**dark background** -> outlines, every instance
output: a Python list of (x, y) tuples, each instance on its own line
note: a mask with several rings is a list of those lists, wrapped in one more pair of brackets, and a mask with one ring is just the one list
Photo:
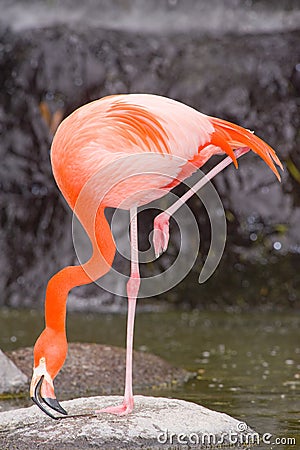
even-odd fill
[[(298, 1), (204, 1), (180, 0), (68, 1), (0, 1), (0, 162), (0, 305), (19, 307), (42, 304), (47, 281), (60, 268), (76, 262), (71, 236), (71, 215), (55, 184), (51, 171), (49, 152), (54, 129), (61, 119), (86, 102), (114, 93), (147, 92), (168, 96), (192, 106), (205, 113), (227, 119), (253, 130), (276, 150), (285, 167), (280, 185), (264, 163), (256, 155), (246, 155), (238, 171), (231, 167), (217, 177), (214, 183), (223, 201), (228, 223), (228, 240), (221, 264), (211, 279), (202, 286), (196, 282), (209, 242), (209, 224), (203, 207), (192, 198), (190, 204), (201, 227), (201, 242), (206, 242), (190, 275), (178, 286), (161, 297), (172, 303), (195, 307), (232, 307), (246, 309), (256, 306), (285, 309), (299, 307), (300, 213), (299, 97), (300, 93), (300, 9)], [(94, 286), (77, 289), (77, 296), (97, 295), (93, 308), (110, 303), (118, 305), (118, 299)], [(145, 241), (152, 225), (152, 214), (143, 215), (140, 240)], [(170, 258), (167, 253), (158, 263), (166, 267)], [(151, 266), (141, 268), (144, 274), (151, 274)], [(176, 229), (170, 243), (176, 246)], [(118, 257), (114, 263), (121, 266), (125, 263)], [(91, 305), (82, 303), (87, 310)], [(180, 186), (176, 193), (184, 192)], [(211, 161), (208, 168), (216, 163)]]

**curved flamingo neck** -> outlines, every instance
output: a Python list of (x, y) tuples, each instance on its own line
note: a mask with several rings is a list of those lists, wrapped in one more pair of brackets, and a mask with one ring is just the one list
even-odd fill
[(94, 238), (90, 237), (93, 248), (93, 253), (91, 258), (85, 264), (76, 266), (70, 266), (66, 267), (57, 273), (49, 280), (46, 292), (45, 305), (45, 316), (46, 328), (49, 327), (58, 332), (65, 332), (66, 304), (69, 291), (75, 287), (91, 283), (109, 271), (113, 261), (115, 253), (115, 245), (109, 225), (104, 214), (104, 208), (100, 207), (97, 213), (95, 221), (95, 234)]

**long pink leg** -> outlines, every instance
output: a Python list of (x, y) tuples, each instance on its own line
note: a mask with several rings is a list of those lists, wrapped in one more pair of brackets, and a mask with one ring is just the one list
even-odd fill
[[(228, 156), (218, 164), (207, 174), (202, 178), (190, 189), (187, 192), (165, 211), (157, 216), (154, 221), (154, 228), (153, 239), (155, 254), (157, 258), (167, 249), (169, 238), (169, 220), (172, 215), (193, 195), (198, 191), (206, 184), (215, 176), (225, 168), (232, 163), (232, 158)], [(249, 151), (250, 149), (245, 147), (235, 150), (235, 154), (236, 158), (238, 158)]]
[(131, 253), (131, 273), (127, 284), (128, 306), (127, 331), (126, 354), (125, 394), (122, 405), (112, 406), (96, 411), (96, 413), (104, 412), (119, 415), (124, 415), (128, 414), (133, 410), (134, 402), (132, 384), (132, 371), (133, 349), (134, 321), (135, 317), (136, 301), (140, 285), (140, 279), (138, 257), (138, 237), (137, 214), (137, 207), (130, 208), (130, 231)]

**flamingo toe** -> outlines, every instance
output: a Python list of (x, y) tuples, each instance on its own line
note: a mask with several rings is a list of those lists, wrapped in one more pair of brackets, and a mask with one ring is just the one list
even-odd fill
[(154, 223), (153, 241), (155, 253), (156, 258), (158, 258), (162, 253), (166, 251), (168, 245), (169, 239), (169, 215), (165, 213), (161, 213), (155, 218)]

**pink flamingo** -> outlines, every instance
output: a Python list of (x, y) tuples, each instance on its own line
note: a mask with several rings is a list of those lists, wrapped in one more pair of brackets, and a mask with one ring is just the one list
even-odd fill
[(53, 380), (63, 365), (67, 354), (67, 343), (65, 325), (67, 295), (73, 287), (89, 283), (99, 278), (109, 271), (115, 255), (115, 243), (104, 213), (106, 207), (119, 207), (130, 210), (131, 272), (127, 286), (128, 306), (125, 391), (123, 404), (96, 411), (125, 415), (132, 411), (134, 404), (132, 385), (132, 355), (135, 309), (140, 283), (138, 253), (137, 207), (163, 195), (199, 168), (212, 156), (219, 153), (229, 155), (178, 201), (155, 219), (153, 240), (156, 256), (167, 249), (169, 235), (169, 218), (193, 193), (232, 162), (237, 168), (237, 158), (251, 149), (265, 161), (280, 180), (275, 164), (283, 168), (273, 149), (249, 131), (229, 122), (205, 115), (179, 102), (159, 96), (143, 94), (127, 94), (110, 96), (87, 104), (76, 110), (61, 123), (56, 132), (51, 149), (51, 160), (55, 179), (66, 200), (81, 222), (90, 238), (93, 249), (92, 257), (83, 265), (66, 267), (52, 277), (47, 286), (45, 304), (45, 328), (37, 340), (34, 349), (34, 368), (30, 391), (32, 399), (47, 415), (56, 418), (47, 407), (62, 414), (68, 414), (57, 401), (54, 391)]

